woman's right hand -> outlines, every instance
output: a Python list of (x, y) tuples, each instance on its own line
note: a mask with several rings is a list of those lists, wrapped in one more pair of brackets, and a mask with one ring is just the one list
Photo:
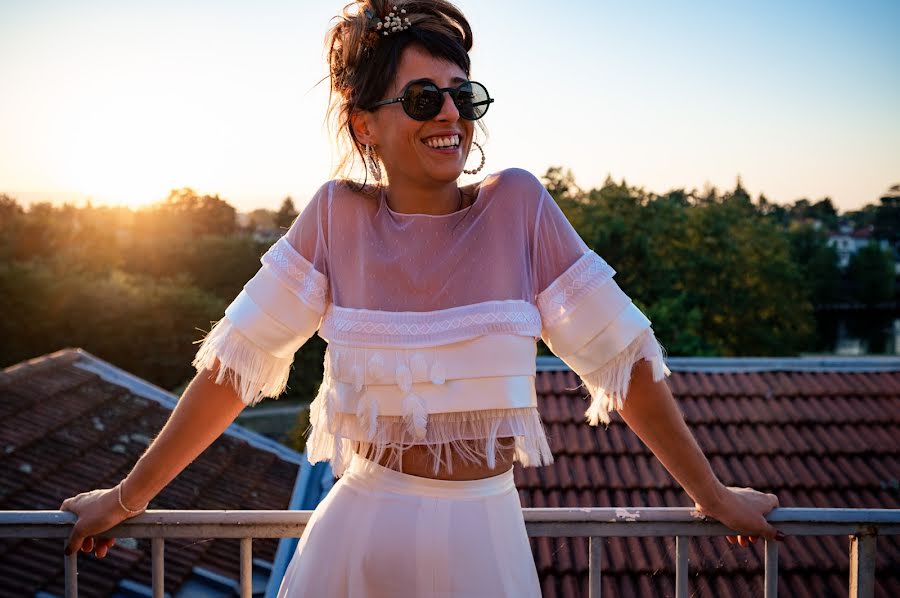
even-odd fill
[(70, 555), (79, 550), (89, 553), (94, 552), (96, 557), (103, 558), (115, 543), (115, 538), (95, 538), (95, 536), (108, 530), (125, 520), (140, 514), (126, 512), (119, 503), (118, 494), (118, 485), (108, 489), (98, 489), (82, 493), (64, 500), (59, 508), (60, 511), (69, 511), (75, 513), (77, 517), (65, 549), (66, 555)]

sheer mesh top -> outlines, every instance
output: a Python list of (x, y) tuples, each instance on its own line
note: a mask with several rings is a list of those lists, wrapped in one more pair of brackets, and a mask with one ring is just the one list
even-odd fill
[(455, 459), (495, 466), (498, 446), (515, 446), (515, 458), (525, 466), (545, 465), (553, 460), (536, 406), (536, 341), (541, 338), (581, 379), (588, 391), (587, 423), (609, 422), (609, 412), (622, 405), (634, 363), (643, 357), (652, 363), (655, 381), (670, 373), (649, 321), (613, 281), (615, 270), (585, 244), (541, 182), (527, 170), (511, 168), (484, 177), (472, 204), (447, 215), (398, 213), (389, 207), (382, 192), (373, 196), (355, 192), (345, 180), (331, 180), (320, 187), (288, 230), (261, 258), (262, 265), (202, 341), (192, 365), (216, 371), (216, 381), (231, 381), (247, 406), (283, 392), (295, 351), (315, 333), (327, 342), (323, 380), (312, 404), (307, 456), (310, 463), (330, 459), (335, 475), (341, 476), (354, 449), (378, 461), (387, 453), (401, 462), (404, 447), (426, 444), (436, 473), (442, 463), (450, 470)]

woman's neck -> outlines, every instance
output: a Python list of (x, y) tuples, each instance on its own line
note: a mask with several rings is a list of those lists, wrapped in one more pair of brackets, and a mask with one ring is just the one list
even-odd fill
[(455, 182), (447, 183), (438, 187), (426, 187), (403, 181), (396, 181), (385, 188), (385, 197), (390, 209), (399, 213), (439, 215), (450, 214), (463, 208), (465, 203), (462, 192)]

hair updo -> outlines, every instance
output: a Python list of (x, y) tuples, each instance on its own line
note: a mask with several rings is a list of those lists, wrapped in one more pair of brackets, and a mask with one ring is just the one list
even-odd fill
[[(325, 46), (330, 74), (330, 89), (326, 116), (331, 132), (337, 136), (340, 156), (331, 176), (350, 174), (355, 163), (355, 157), (359, 157), (367, 176), (364, 146), (356, 138), (350, 122), (350, 114), (356, 110), (385, 98), (389, 86), (395, 77), (402, 52), (409, 44), (418, 44), (433, 57), (446, 60), (459, 66), (468, 78), (470, 74), (470, 61), (468, 53), (474, 44), (469, 23), (458, 8), (446, 0), (360, 0), (346, 4), (341, 15), (331, 19), (339, 21), (326, 33)], [(371, 27), (366, 11), (383, 22), (394, 8), (406, 10), (401, 16), (409, 20), (409, 26), (401, 31), (394, 31), (385, 36), (381, 30)], [(480, 119), (477, 123), (486, 135), (487, 131)], [(365, 189), (365, 179), (358, 190)]]

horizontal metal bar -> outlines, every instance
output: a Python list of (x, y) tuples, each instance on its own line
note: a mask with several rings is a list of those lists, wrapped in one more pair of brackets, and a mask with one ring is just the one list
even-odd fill
[[(696, 516), (692, 508), (524, 508), (523, 512), (529, 536), (571, 537), (586, 536), (719, 536), (735, 532), (712, 519)], [(150, 510), (128, 519), (100, 536), (106, 537), (259, 538), (300, 537), (313, 512), (306, 510)], [(900, 533), (900, 509), (821, 509), (777, 508), (766, 518), (787, 535), (847, 535), (868, 534), (891, 535)], [(67, 537), (77, 517), (69, 511), (0, 511), (0, 537)]]

